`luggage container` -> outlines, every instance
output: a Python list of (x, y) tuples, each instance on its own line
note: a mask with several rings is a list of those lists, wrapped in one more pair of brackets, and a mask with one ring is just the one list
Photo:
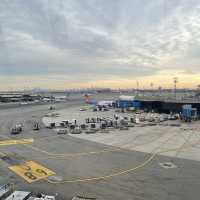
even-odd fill
[(80, 127), (83, 131), (84, 130), (87, 128), (87, 125), (85, 124), (81, 124)]
[(59, 123), (60, 127), (65, 127), (65, 123), (63, 122), (61, 122)]
[(96, 124), (94, 122), (92, 125), (91, 123), (91, 128), (94, 129), (96, 128)]
[(107, 126), (106, 123), (101, 123), (100, 126), (101, 129), (106, 129)]
[(68, 130), (66, 129), (58, 129), (57, 132), (57, 134), (67, 134), (68, 132)]
[(71, 130), (71, 134), (81, 134), (82, 132), (80, 128), (79, 127), (75, 127), (75, 128)]

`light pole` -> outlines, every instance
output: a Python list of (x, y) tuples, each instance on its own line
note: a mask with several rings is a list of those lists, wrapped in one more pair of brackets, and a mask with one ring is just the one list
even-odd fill
[(151, 82), (150, 84), (152, 95), (153, 97), (153, 88), (154, 84)]
[(160, 86), (158, 87), (159, 95), (161, 96), (162, 87)]
[(176, 77), (174, 77), (174, 92), (175, 98), (176, 100), (176, 96), (177, 88), (178, 78)]
[(139, 81), (137, 81), (137, 96), (139, 92)]
[(200, 84), (198, 85), (197, 86), (197, 98), (200, 98)]

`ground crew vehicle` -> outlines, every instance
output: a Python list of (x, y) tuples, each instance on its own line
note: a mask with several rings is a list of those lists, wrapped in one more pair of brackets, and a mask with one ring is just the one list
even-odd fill
[(55, 110), (55, 107), (54, 106), (50, 106), (49, 109), (50, 110)]
[(22, 124), (17, 124), (12, 128), (11, 129), (11, 134), (20, 134), (18, 133), (22, 132)]
[(40, 194), (35, 195), (37, 196), (32, 196), (31, 194), (30, 198), (26, 199), (29, 200), (55, 200), (56, 199), (55, 196), (51, 196), (39, 193)]
[(58, 129), (57, 132), (57, 134), (67, 134), (68, 133), (67, 129)]
[(5, 200), (26, 200), (31, 196), (31, 192), (21, 191), (16, 191), (14, 192), (8, 196)]
[(33, 192), (21, 191), (15, 191), (9, 195), (5, 200), (54, 200), (56, 199), (55, 196), (51, 196), (39, 193), (37, 194), (31, 193)]
[(6, 196), (10, 195), (13, 191), (13, 189), (14, 185), (9, 183), (7, 184), (6, 184), (2, 186), (0, 186), (0, 200), (5, 199)]
[(40, 129), (40, 126), (38, 122), (34, 122), (33, 126), (33, 130), (37, 131), (38, 130)]

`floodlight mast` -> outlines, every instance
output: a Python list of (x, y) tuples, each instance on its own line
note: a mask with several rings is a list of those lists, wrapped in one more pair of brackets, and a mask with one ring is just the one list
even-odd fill
[(174, 94), (176, 100), (177, 94), (177, 88), (178, 78), (176, 77), (174, 77), (173, 81), (174, 79)]

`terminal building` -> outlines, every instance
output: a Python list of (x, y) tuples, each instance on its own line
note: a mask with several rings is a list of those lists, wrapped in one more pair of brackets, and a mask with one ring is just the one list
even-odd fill
[(1, 94), (0, 95), (0, 102), (8, 103), (11, 102), (28, 102), (38, 100), (42, 99), (41, 98), (41, 96), (39, 95), (32, 94), (16, 93), (3, 93)]
[[(156, 99), (136, 98), (133, 96), (120, 96), (116, 101), (116, 107), (123, 109), (134, 108), (137, 110), (138, 109), (142, 109), (148, 111), (154, 111), (160, 113), (184, 113), (184, 116), (190, 116), (188, 115), (195, 116), (200, 116), (200, 101), (190, 100), (177, 100), (173, 99), (167, 100)], [(185, 104), (186, 105), (189, 105), (186, 110)]]
[(134, 96), (126, 96), (122, 95), (124, 96), (120, 96), (118, 100), (116, 102), (116, 107), (120, 108), (125, 109), (133, 107), (136, 109), (140, 109), (141, 105), (141, 102), (137, 100), (136, 100)]

